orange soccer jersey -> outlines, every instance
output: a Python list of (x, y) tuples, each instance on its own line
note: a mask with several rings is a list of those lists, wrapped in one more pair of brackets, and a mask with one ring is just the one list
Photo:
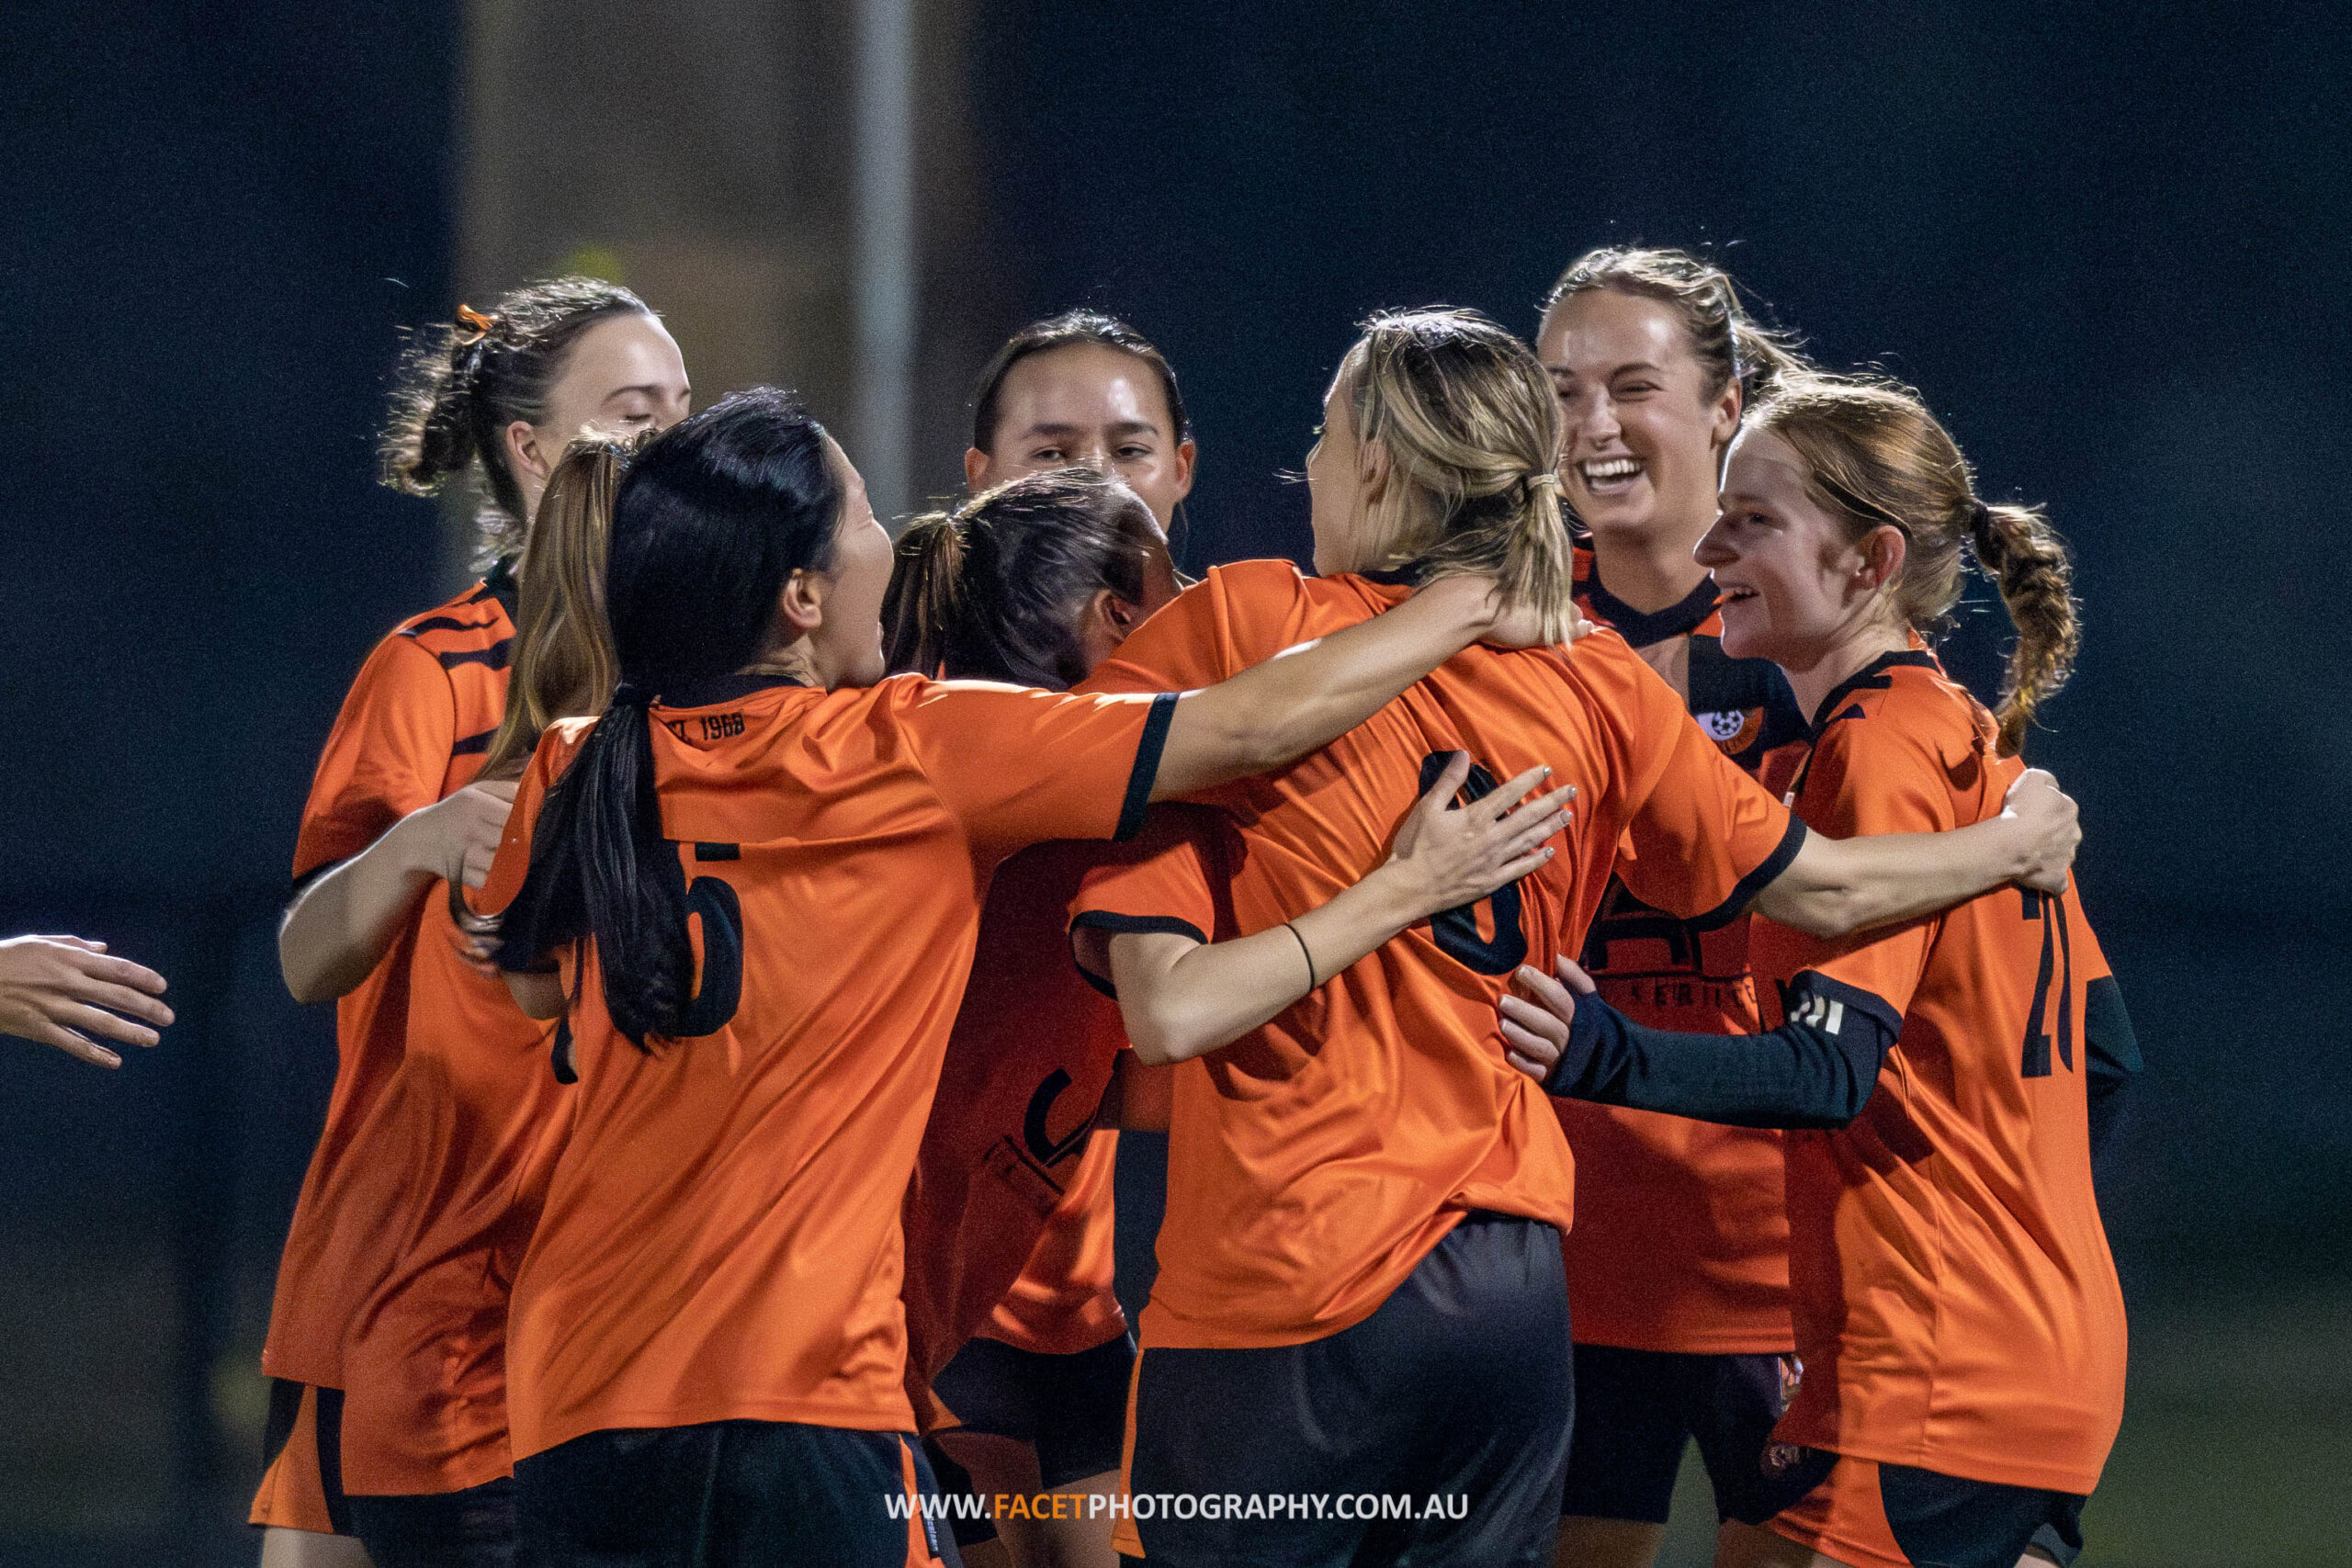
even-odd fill
[[(1578, 1223), (1565, 1246), (1577, 1342), (1664, 1352), (1725, 1354), (1787, 1352), (1794, 1345), (1788, 1307), (1787, 1230), (1780, 1133), (1725, 1126), (1647, 1111), (1562, 1099), (1554, 1102), (1577, 1162)], [(1806, 725), (1783, 676), (1769, 660), (1735, 659), (1723, 652), (1716, 592), (1710, 579), (1679, 604), (1645, 615), (1611, 595), (1596, 575), (1589, 551), (1577, 551), (1578, 603), (1589, 619), (1615, 629), (1684, 691), (1688, 707), (1708, 738), (1777, 797), (1785, 790), (1803, 750)], [(1586, 937), (1580, 961), (1606, 1000), (1638, 1024), (1677, 1031), (1751, 1034), (1760, 1028), (1755, 980), (1749, 969), (1747, 917), (1705, 930), (1651, 908), (1614, 878)]]
[[(458, 1491), (506, 1473), (503, 1287), (529, 1216), (510, 1210), (506, 1195), (543, 1122), (541, 1030), (515, 1010), (502, 986), (476, 976), (456, 957), (446, 906), (437, 886), (368, 978), (338, 1003), (339, 1070), (327, 1118), (298, 1202), (279, 1269), (263, 1365), (275, 1378), (345, 1390), (342, 1483), (353, 1494), (406, 1494)], [(305, 812), (294, 864), (297, 884), (366, 849), (396, 821), (471, 783), (504, 707), (513, 585), (503, 569), (465, 595), (398, 627), (368, 660), (329, 738)]]
[[(1175, 919), (1210, 939), (1261, 931), (1326, 901), (1383, 863), (1397, 824), (1453, 750), (1472, 753), (1474, 790), (1542, 762), (1580, 789), (1565, 850), (1547, 866), (1490, 899), (1413, 928), (1233, 1045), (1177, 1067), (1159, 1275), (1142, 1322), (1145, 1347), (1250, 1348), (1307, 1343), (1365, 1319), (1468, 1211), (1498, 1210), (1568, 1228), (1573, 1212), (1571, 1154), (1540, 1087), (1507, 1065), (1495, 1009), (1517, 964), (1576, 948), (1614, 865), (1648, 903), (1690, 919), (1736, 909), (1795, 852), (1804, 830), (1699, 731), (1674, 694), (1614, 634), (1600, 632), (1567, 651), (1467, 649), (1333, 745), (1275, 773), (1215, 792), (1241, 831), (1228, 841), (1190, 838), (1161, 855), (1091, 877), (1074, 918), (1111, 931)], [(1285, 561), (1222, 567), (1140, 628), (1089, 684), (1109, 689), (1199, 685), (1369, 617), (1407, 596), (1403, 586), (1358, 575), (1308, 580)]]
[[(571, 1018), (578, 1102), (514, 1287), (511, 1358), (515, 1453), (522, 1458), (597, 1429), (676, 1427), (746, 1418), (885, 1431), (912, 1427), (905, 1374), (901, 1208), (972, 958), (989, 874), (999, 861), (1036, 840), (1107, 836), (1140, 822), (1173, 700), (1111, 699), (903, 676), (833, 693), (742, 676), (692, 694), (702, 706), (656, 705), (652, 739), (663, 826), (673, 840), (702, 957), (687, 1037), (639, 1051), (610, 1024), (594, 943), (586, 944)], [(526, 776), (482, 903), (498, 908), (522, 882), (539, 806), (588, 727), (551, 730)], [(511, 953), (541, 945), (526, 929), (506, 933)]]
[(1119, 1053), (1126, 1043), (1115, 1004), (1088, 986), (1070, 964), (1063, 914), (1087, 870), (1106, 856), (1130, 852), (1149, 835), (1124, 845), (1057, 842), (1023, 851), (997, 869), (985, 904), (971, 975), (946, 1049), (936, 1097), (904, 1205), (910, 1386), (929, 1381), (975, 1333), (1047, 1354), (1087, 1350), (1125, 1330), (1125, 1318), (1113, 1290), (1113, 1169), (1118, 1135), (1093, 1128)]
[[(1788, 1134), (1788, 1197), (1797, 1345), (1808, 1371), (1777, 1434), (1781, 1440), (1969, 1479), (2085, 1495), (2093, 1489), (2121, 1418), (2126, 1346), (2123, 1304), (2092, 1190), (2086, 1084), (2087, 993), (2109, 971), (2072, 893), (2053, 899), (2007, 886), (1935, 917), (1829, 944), (1758, 919), (1755, 945), (1758, 972), (1786, 978), (1809, 969), (1880, 999), (1901, 1029), (1861, 1116), (1845, 1131)], [(1839, 836), (1947, 830), (1994, 817), (2022, 764), (1996, 756), (1991, 717), (1921, 649), (1883, 656), (1824, 703), (1795, 804), (1810, 825)]]

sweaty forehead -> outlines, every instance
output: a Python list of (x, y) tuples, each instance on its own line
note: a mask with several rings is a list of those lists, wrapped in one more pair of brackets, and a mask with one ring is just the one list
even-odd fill
[(1157, 374), (1148, 363), (1123, 351), (1098, 344), (1082, 343), (1032, 355), (1017, 362), (1006, 375), (1001, 391), (997, 423), (1000, 434), (1015, 436), (1042, 424), (1093, 429), (1114, 424), (1148, 424), (1166, 434), (1169, 416)]
[(1691, 360), (1688, 335), (1677, 312), (1664, 301), (1600, 288), (1567, 297), (1547, 312), (1539, 335), (1538, 355), (1547, 369), (1582, 376), (1607, 376), (1626, 366), (1645, 363), (1663, 370)]

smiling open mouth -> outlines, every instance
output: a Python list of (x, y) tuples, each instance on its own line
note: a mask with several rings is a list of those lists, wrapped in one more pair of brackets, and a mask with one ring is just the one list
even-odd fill
[(1629, 457), (1615, 457), (1605, 459), (1588, 460), (1577, 463), (1576, 468), (1586, 488), (1596, 494), (1617, 493), (1626, 489), (1645, 472), (1645, 466), (1639, 459)]

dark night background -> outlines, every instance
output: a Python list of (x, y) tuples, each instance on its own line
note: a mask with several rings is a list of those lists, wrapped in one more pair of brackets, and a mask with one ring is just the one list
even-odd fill
[[(1077, 302), (1126, 315), (1174, 359), (1203, 444), (1187, 564), (1303, 549), (1306, 498), (1276, 477), (1303, 459), (1328, 372), (1369, 310), (1445, 300), (1532, 333), (1536, 300), (1573, 254), (1612, 240), (1709, 247), (1826, 363), (1874, 363), (1920, 386), (1996, 494), (2047, 502), (2075, 547), (2087, 636), (2079, 672), (2030, 750), (2083, 804), (2082, 888), (2132, 1007), (2151, 1069), (2101, 1193), (2136, 1319), (2132, 1410), (2090, 1520), (2092, 1565), (2321, 1562), (2352, 1556), (2352, 1074), (2340, 827), (2352, 813), (2352, 738), (2333, 683), (2343, 478), (2352, 456), (2352, 146), (2343, 11), (2075, 5), (1628, 8), (1028, 4), (977, 8), (965, 61), (985, 252), (947, 260), (992, 280), (1002, 328)], [(256, 0), (199, 17), (140, 6), (12, 7), (0, 180), (0, 318), (11, 441), (0, 457), (3, 561), (0, 932), (77, 931), (166, 971), (181, 1019), (161, 1049), (106, 1076), (32, 1046), (0, 1050), (0, 1563), (248, 1562), (256, 1546), (227, 1525), (252, 1484), (269, 1271), (334, 1071), (329, 1010), (297, 1010), (277, 979), (273, 920), (311, 765), (368, 644), (438, 595), (442, 528), (433, 509), (372, 485), (371, 442), (400, 330), (452, 306), (462, 17), (453, 3), (328, 9)], [(1988, 695), (2001, 648), (1996, 610), (1954, 640), (1953, 664)]]

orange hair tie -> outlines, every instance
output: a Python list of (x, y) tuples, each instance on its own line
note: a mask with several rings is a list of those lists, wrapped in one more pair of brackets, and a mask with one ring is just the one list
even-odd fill
[(461, 303), (457, 310), (457, 319), (462, 326), (471, 329), (473, 335), (462, 339), (459, 346), (470, 346), (490, 335), (499, 324), (499, 318), (494, 315), (486, 315), (474, 310), (469, 305)]

